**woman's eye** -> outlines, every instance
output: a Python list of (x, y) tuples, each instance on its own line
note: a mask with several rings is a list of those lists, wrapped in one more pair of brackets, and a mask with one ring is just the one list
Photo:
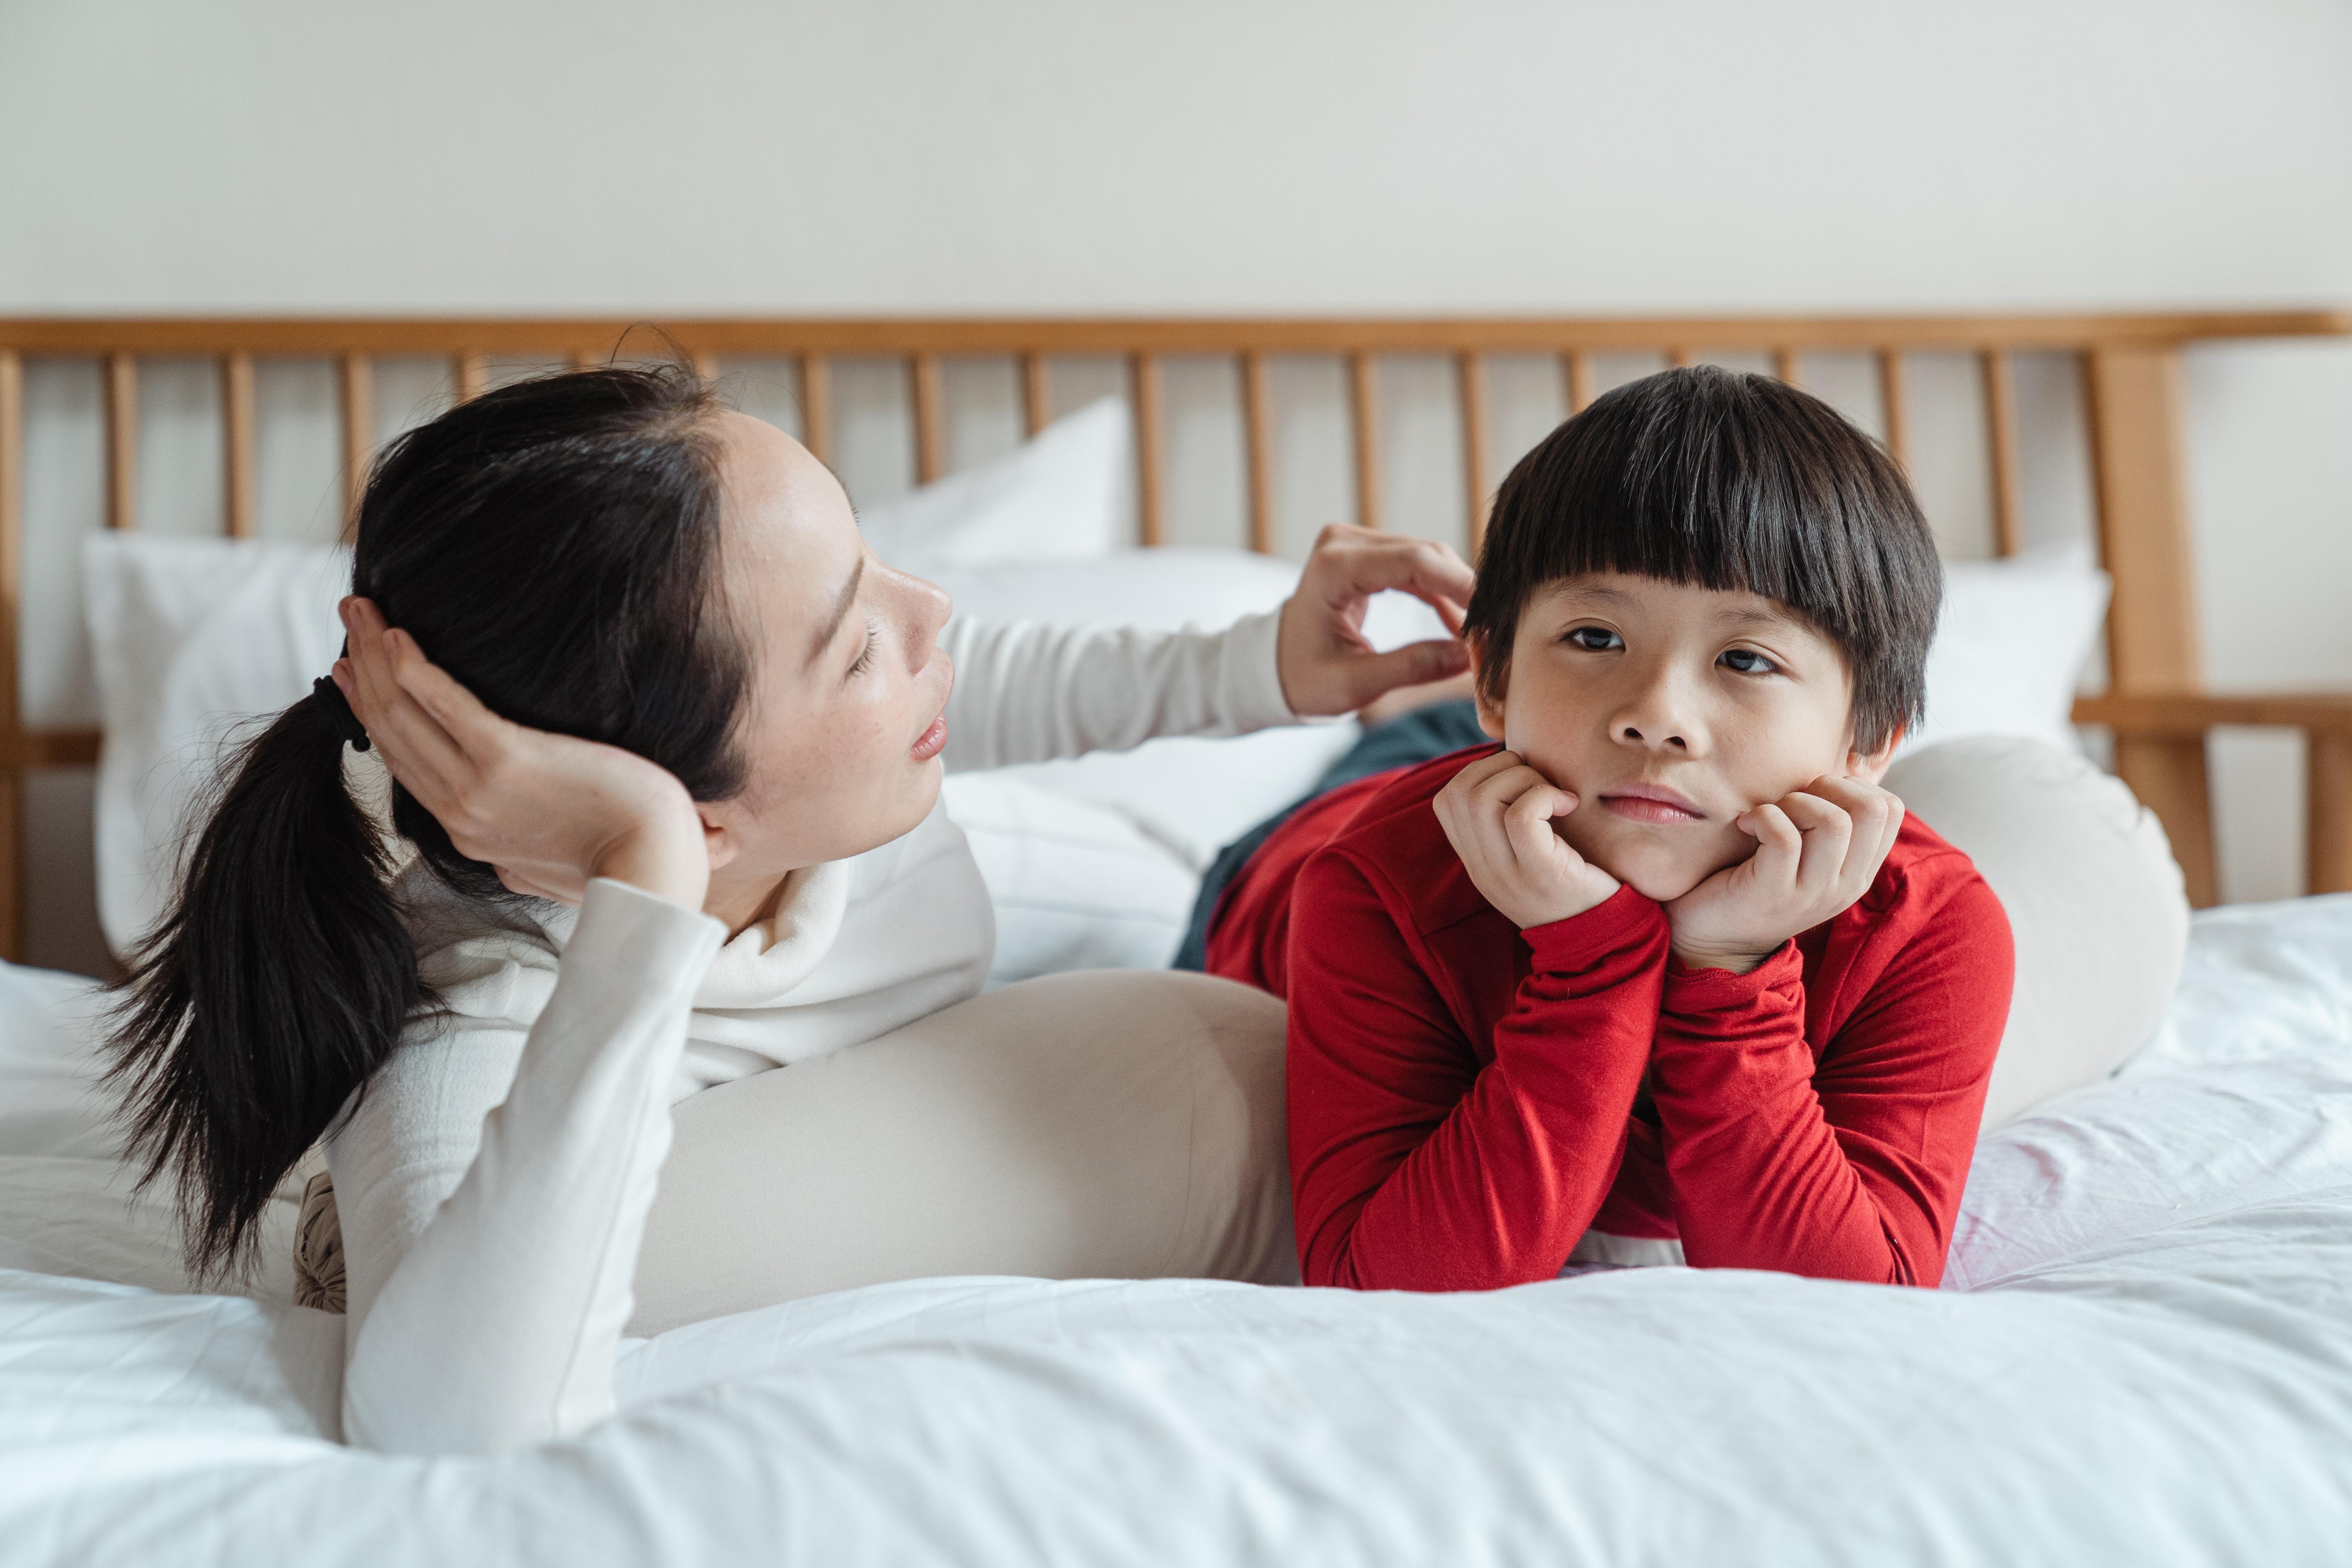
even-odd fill
[(851, 679), (866, 672), (871, 666), (879, 643), (879, 628), (877, 623), (868, 621), (866, 635), (859, 655), (849, 668), (848, 674)]
[(1572, 645), (1587, 651), (1600, 652), (1612, 651), (1623, 646), (1622, 638), (1613, 631), (1600, 626), (1582, 626), (1572, 629), (1568, 635), (1568, 639)]
[(1721, 657), (1721, 662), (1737, 672), (1746, 674), (1760, 674), (1776, 672), (1777, 668), (1768, 657), (1753, 649), (1733, 648), (1726, 651)]

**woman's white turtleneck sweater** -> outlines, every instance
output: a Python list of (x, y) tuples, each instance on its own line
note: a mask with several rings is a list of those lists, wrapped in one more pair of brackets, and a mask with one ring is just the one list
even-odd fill
[[(439, 993), (441, 1011), (418, 1019), (327, 1141), (349, 1281), (342, 1427), (352, 1445), (413, 1452), (484, 1451), (575, 1434), (611, 1412), (613, 1363), (629, 1315), (638, 1245), (670, 1137), (669, 1105), (705, 1088), (869, 1040), (979, 993), (994, 952), (992, 906), (963, 836), (937, 807), (916, 830), (865, 855), (793, 873), (774, 917), (730, 939), (718, 921), (615, 881), (593, 881), (579, 909), (536, 902), (493, 911), (458, 900), (419, 867), (402, 878), (425, 980)], [(1130, 747), (1154, 736), (1233, 734), (1292, 721), (1276, 672), (1275, 614), (1213, 635), (950, 623), (941, 641), (957, 666), (945, 760), (950, 770), (998, 766)]]

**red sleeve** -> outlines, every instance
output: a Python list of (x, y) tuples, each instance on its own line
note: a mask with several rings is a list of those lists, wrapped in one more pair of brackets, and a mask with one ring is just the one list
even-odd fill
[(1808, 1276), (1933, 1287), (1940, 1279), (1980, 1119), (1983, 1097), (2007, 1016), (2013, 963), (2008, 922), (1989, 886), (1968, 879), (1893, 958), (1816, 1064), (1806, 1040), (1801, 960), (1791, 943), (1748, 974), (1668, 968), (1652, 1078), (1680, 1235), (1690, 1265), (1782, 1270)]
[(1484, 1068), (1429, 976), (1424, 952), (1409, 938), (1370, 871), (1342, 852), (1313, 858), (1299, 875), (1291, 929), (1314, 937), (1290, 945), (1288, 1121), (1297, 1230), (1306, 1283), (1373, 1289), (1485, 1289), (1552, 1277), (1560, 1268), (1612, 1184), (1622, 1152), (1627, 1119), (1649, 1055), (1668, 942), (1664, 912), (1628, 888), (1586, 914), (1524, 932), (1534, 964), (1493, 1037), (1494, 1058)]

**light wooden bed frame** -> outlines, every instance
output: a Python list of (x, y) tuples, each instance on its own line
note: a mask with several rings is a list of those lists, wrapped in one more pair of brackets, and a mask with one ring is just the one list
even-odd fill
[[(1455, 366), (1472, 542), (1476, 542), (1490, 496), (1482, 355), (1556, 353), (1571, 411), (1591, 399), (1594, 354), (1648, 351), (1679, 365), (1704, 353), (1763, 353), (1793, 383), (1803, 353), (1874, 354), (1887, 447), (1900, 461), (1906, 453), (1905, 353), (1971, 353), (1980, 361), (1996, 551), (2009, 554), (2021, 539), (2010, 355), (2025, 351), (2079, 354), (2090, 429), (2099, 548), (2115, 589), (2105, 629), (2111, 692), (2078, 702), (2076, 721), (2113, 730), (2116, 771), (2164, 822), (2197, 906), (2218, 900), (2204, 737), (2216, 725), (2277, 726), (2303, 730), (2308, 742), (2308, 889), (2352, 890), (2352, 693), (2203, 695), (2184, 471), (2180, 354), (2185, 344), (2210, 340), (2352, 334), (2352, 311), (2307, 310), (2222, 313), (1605, 319), (661, 320), (662, 331), (707, 374), (730, 355), (794, 359), (806, 441), (821, 458), (832, 456), (831, 365), (840, 358), (900, 358), (910, 370), (916, 476), (929, 481), (945, 467), (944, 359), (1009, 355), (1017, 362), (1029, 429), (1049, 417), (1052, 355), (1118, 355), (1127, 361), (1135, 417), (1141, 543), (1160, 542), (1164, 499), (1161, 361), (1171, 355), (1226, 355), (1239, 363), (1249, 543), (1268, 552), (1275, 537), (1267, 363), (1276, 355), (1338, 356), (1347, 367), (1358, 521), (1381, 522), (1376, 377), (1381, 354), (1450, 354)], [(255, 504), (255, 359), (272, 356), (333, 360), (339, 367), (346, 502), (356, 500), (373, 444), (373, 357), (444, 356), (459, 398), (483, 390), (491, 355), (603, 363), (639, 322), (616, 320), (0, 319), (0, 955), (18, 956), (24, 932), (23, 775), (30, 769), (90, 765), (99, 756), (97, 731), (26, 729), (17, 672), (23, 526), (23, 360), (36, 355), (96, 359), (103, 368), (107, 526), (132, 526), (137, 482), (138, 361), (143, 356), (215, 358), (222, 382), (226, 532), (249, 535)]]

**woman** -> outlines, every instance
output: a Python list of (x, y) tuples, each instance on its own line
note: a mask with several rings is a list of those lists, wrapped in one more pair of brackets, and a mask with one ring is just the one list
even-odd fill
[[(114, 1045), (149, 1174), (176, 1170), (195, 1266), (216, 1270), (245, 1258), (271, 1190), (324, 1133), (347, 1261), (345, 1439), (403, 1451), (484, 1450), (575, 1433), (607, 1414), (624, 1326), (660, 1326), (838, 1285), (942, 1271), (1268, 1274), (1290, 1264), (1280, 1148), (1280, 1011), (1243, 988), (1167, 973), (1055, 977), (978, 998), (993, 940), (985, 894), (961, 836), (937, 809), (940, 760), (982, 767), (1351, 710), (1382, 690), (1460, 668), (1450, 642), (1373, 656), (1354, 632), (1369, 593), (1402, 587), (1457, 619), (1469, 573), (1439, 547), (1328, 530), (1285, 610), (1207, 636), (956, 625), (944, 594), (872, 558), (834, 478), (781, 431), (719, 406), (685, 373), (598, 370), (502, 388), (401, 437), (377, 464), (360, 512), (347, 658), (246, 751), (190, 855), (178, 900), (139, 955)], [(346, 742), (390, 768), (393, 825), (419, 856), (388, 889), (383, 844), (344, 780)], [(1224, 1120), (1234, 1153), (1195, 1158), (1194, 1124)]]

